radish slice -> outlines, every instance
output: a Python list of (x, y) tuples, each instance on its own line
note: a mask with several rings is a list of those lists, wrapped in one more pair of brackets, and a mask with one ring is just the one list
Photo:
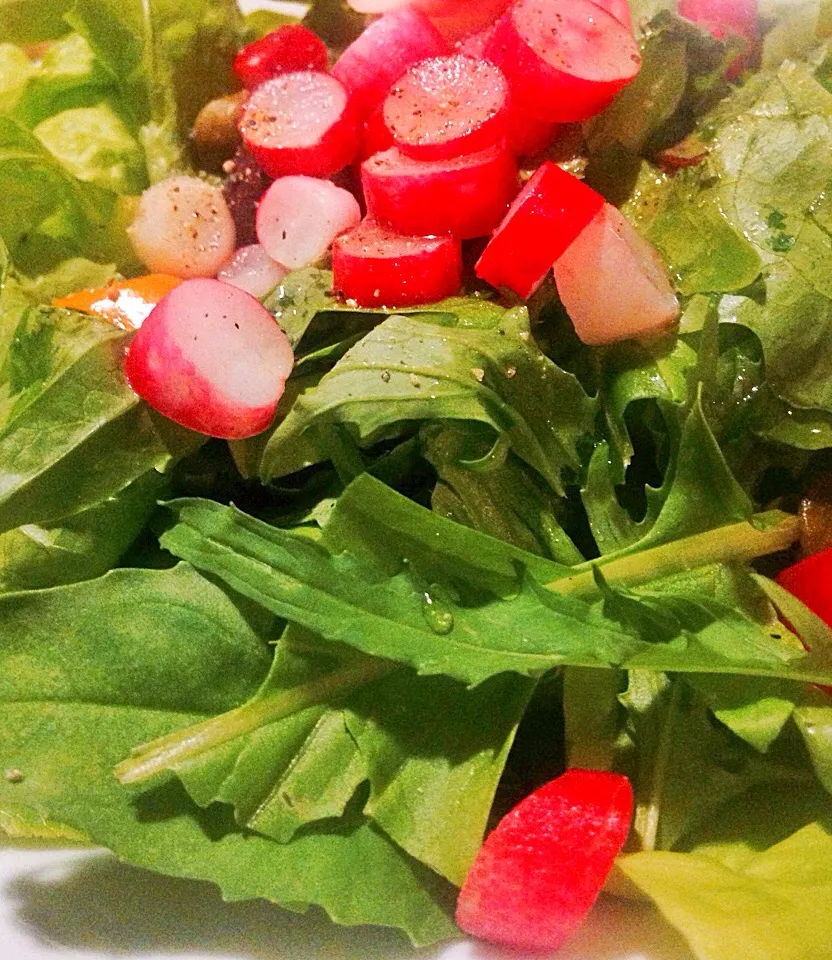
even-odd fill
[(554, 265), (554, 276), (560, 297), (580, 339), (586, 344), (597, 345), (663, 333), (679, 314), (679, 304), (667, 276), (666, 267), (655, 249), (638, 234), (615, 207), (607, 203)]
[(500, 70), (489, 62), (459, 54), (432, 58), (411, 67), (392, 87), (383, 105), (384, 121), (396, 144), (403, 153), (418, 159), (445, 159), (490, 148), (501, 142), (506, 136), (509, 98), (508, 85)]
[(375, 154), (389, 149), (394, 146), (393, 138), (384, 121), (383, 107), (379, 106), (372, 112), (364, 123), (360, 157), (362, 161), (367, 159)]
[(489, 242), (476, 266), (476, 275), (497, 287), (506, 287), (526, 299), (539, 287), (552, 265), (604, 207), (604, 197), (550, 161), (540, 166), (523, 188)]
[(265, 172), (272, 177), (299, 174), (321, 177), (330, 176), (349, 164), (357, 154), (359, 142), (358, 123), (346, 90), (334, 76), (312, 71), (302, 71), (282, 75), (265, 82), (254, 91), (244, 105), (240, 121), (240, 127), (245, 145)]
[(345, 298), (363, 307), (398, 307), (435, 302), (458, 292), (461, 286), (462, 259), (459, 242), (450, 237), (416, 237), (400, 235), (371, 221), (365, 221), (353, 230), (338, 237), (334, 243), (332, 257), (335, 289)]
[(534, 157), (540, 155), (553, 143), (562, 127), (560, 123), (538, 118), (519, 110), (512, 110), (509, 117), (508, 130), (508, 145), (515, 155), (519, 157)]
[(393, 82), (399, 79), (409, 66), (424, 59), (449, 53), (449, 46), (425, 16), (417, 10), (406, 7), (385, 15), (371, 24), (343, 53), (332, 69), (332, 74), (345, 86), (362, 117), (366, 117), (384, 98)]
[(181, 284), (163, 298), (147, 318), (129, 348), (125, 369), (131, 387), (156, 410), (185, 427), (212, 436), (230, 439), (244, 438), (261, 432), (270, 425), (294, 362), (290, 343), (269, 312), (250, 294), (217, 280), (195, 279)]
[(621, 23), (632, 30), (632, 13), (629, 0), (594, 0), (596, 5), (607, 11)]
[(299, 24), (288, 24), (280, 27), (242, 48), (233, 60), (233, 70), (244, 88), (252, 90), (264, 82), (282, 73), (310, 70), (326, 71), (328, 67), (328, 52), (325, 44), (316, 34)]
[(678, 0), (678, 15), (698, 24), (718, 39), (725, 40), (732, 36), (740, 38), (744, 44), (743, 49), (726, 71), (726, 78), (732, 79), (738, 76), (755, 54), (759, 41), (758, 0)]
[(512, 0), (415, 0), (415, 4), (424, 12), (442, 35), (451, 42), (457, 41), (469, 34), (489, 27), (502, 15), (510, 4)]
[(361, 213), (358, 202), (350, 192), (328, 181), (301, 176), (279, 178), (268, 189), (259, 203), (257, 214), (257, 234), (259, 242), (270, 257), (290, 269), (297, 269), (315, 263), (323, 257), (337, 235), (360, 223)]
[(151, 272), (171, 274), (180, 278), (213, 277), (233, 253), (235, 246), (235, 226), (221, 189), (195, 177), (177, 176), (162, 181), (145, 190), (139, 202), (137, 215), (127, 231), (136, 256)]
[(272, 259), (261, 245), (253, 244), (238, 249), (232, 258), (219, 273), (217, 279), (240, 289), (259, 299), (271, 292), (283, 279), (288, 272), (287, 268)]
[(509, 81), (517, 109), (551, 121), (568, 122), (585, 120), (603, 110), (620, 90), (637, 75), (642, 60), (631, 30), (590, 0), (525, 0), (514, 4), (499, 22), (485, 52), (486, 57), (501, 68)]
[(470, 870), (458, 898), (456, 920), (461, 929), (478, 937), (525, 951), (557, 951), (581, 923), (593, 905), (627, 837), (632, 816), (633, 796), (629, 781), (618, 773), (573, 769), (535, 791), (507, 814), (487, 837)]
[(496, 27), (493, 23), (487, 28), (468, 35), (460, 40), (456, 45), (457, 52), (474, 58), (483, 59), (487, 45), (495, 31)]
[(464, 239), (488, 235), (501, 220), (518, 189), (517, 164), (508, 150), (499, 148), (442, 161), (420, 161), (405, 156), (394, 147), (362, 163), (362, 179), (369, 217), (390, 226), (400, 233), (418, 236), (449, 234)]

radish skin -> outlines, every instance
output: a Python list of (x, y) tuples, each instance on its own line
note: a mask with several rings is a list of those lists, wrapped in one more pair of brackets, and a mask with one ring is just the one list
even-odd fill
[(313, 264), (323, 258), (336, 236), (361, 222), (361, 212), (358, 202), (350, 192), (331, 182), (303, 176), (278, 178), (268, 189), (259, 202), (256, 222), (258, 241), (272, 259), (290, 269), (296, 269)]
[(260, 244), (253, 244), (239, 248), (231, 259), (218, 274), (217, 279), (240, 289), (259, 299), (269, 293), (281, 282), (288, 272), (286, 267), (272, 259)]
[(233, 60), (233, 70), (244, 88), (252, 90), (264, 82), (282, 73), (309, 70), (327, 71), (328, 65), (328, 52), (325, 44), (316, 34), (299, 24), (288, 24), (280, 27), (242, 48)]
[(461, 286), (462, 263), (460, 243), (450, 237), (419, 237), (403, 236), (370, 221), (366, 221), (354, 229), (338, 237), (333, 246), (334, 287), (342, 297), (364, 307), (400, 307), (435, 302), (458, 292)]
[(664, 264), (655, 249), (641, 237), (615, 207), (607, 203), (554, 265), (554, 275), (559, 295), (580, 339), (588, 345), (603, 345), (627, 339), (655, 336), (664, 333), (678, 317), (680, 308)]
[(177, 176), (162, 181), (145, 190), (139, 202), (137, 215), (127, 231), (136, 256), (152, 273), (166, 273), (184, 279), (199, 277), (213, 277), (234, 252), (236, 237), (234, 223), (221, 189), (195, 177)]
[(180, 284), (157, 304), (133, 339), (126, 359), (125, 372), (133, 390), (159, 412), (183, 426), (213, 437), (240, 439), (260, 433), (270, 425), (293, 365), (293, 353), (287, 338), (270, 313), (250, 294), (217, 280), (193, 279)]

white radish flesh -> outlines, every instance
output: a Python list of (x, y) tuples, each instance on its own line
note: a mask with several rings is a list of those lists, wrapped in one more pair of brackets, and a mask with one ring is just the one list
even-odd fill
[(554, 264), (554, 275), (559, 295), (580, 339), (588, 345), (601, 345), (627, 339), (653, 336), (665, 332), (679, 314), (679, 305), (667, 275), (666, 267), (655, 249), (641, 237), (615, 207), (605, 203), (603, 208)]
[(271, 185), (261, 199), (258, 209), (256, 225), (258, 240), (269, 256), (290, 269), (296, 269), (315, 263), (325, 255), (336, 236), (358, 224), (362, 218), (358, 202), (350, 192), (328, 181), (303, 176), (281, 177)]
[(179, 285), (158, 303), (132, 341), (124, 368), (131, 387), (157, 411), (186, 427), (216, 438), (239, 439), (260, 433), (270, 425), (295, 359), (288, 340), (269, 312), (254, 298), (242, 290), (216, 280), (194, 279)]
[(195, 177), (177, 176), (157, 183), (142, 194), (136, 218), (128, 229), (128, 234), (137, 257), (152, 272), (169, 274), (185, 279), (200, 277), (214, 277), (235, 250), (235, 226), (221, 189)]
[(259, 299), (269, 293), (281, 282), (288, 272), (286, 267), (272, 259), (261, 245), (253, 244), (238, 249), (230, 260), (219, 273), (217, 279), (243, 290)]

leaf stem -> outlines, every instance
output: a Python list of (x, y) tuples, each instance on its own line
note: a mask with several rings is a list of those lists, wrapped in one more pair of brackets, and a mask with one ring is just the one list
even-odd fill
[[(800, 537), (800, 518), (786, 513), (780, 513), (778, 521), (761, 528), (749, 520), (711, 530), (635, 553), (598, 559), (575, 568), (575, 573), (546, 584), (548, 589), (561, 594), (593, 595), (599, 591), (593, 573), (595, 567), (602, 568), (607, 581), (619, 586), (630, 586), (713, 563), (747, 562), (758, 557), (777, 552), (790, 546)], [(772, 517), (772, 512), (759, 517), (769, 521)]]
[(670, 678), (670, 690), (660, 735), (653, 760), (649, 797), (646, 807), (640, 807), (636, 815), (636, 830), (641, 840), (642, 850), (652, 852), (656, 847), (666, 775), (669, 763), (675, 723), (678, 715), (681, 701), (682, 685), (679, 681)]
[(367, 684), (392, 672), (399, 664), (381, 660), (369, 660), (360, 665), (348, 667), (287, 691), (251, 700), (239, 707), (218, 716), (167, 735), (133, 749), (130, 757), (115, 766), (115, 776), (124, 785), (146, 780), (202, 753), (300, 711), (345, 695), (360, 686)]

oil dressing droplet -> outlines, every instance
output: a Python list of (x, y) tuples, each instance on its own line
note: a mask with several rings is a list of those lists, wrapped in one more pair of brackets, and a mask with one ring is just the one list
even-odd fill
[(432, 631), (440, 635), (447, 635), (453, 630), (454, 624), (453, 614), (447, 604), (442, 600), (440, 595), (441, 589), (437, 585), (433, 585), (423, 593), (423, 613), (425, 620)]

